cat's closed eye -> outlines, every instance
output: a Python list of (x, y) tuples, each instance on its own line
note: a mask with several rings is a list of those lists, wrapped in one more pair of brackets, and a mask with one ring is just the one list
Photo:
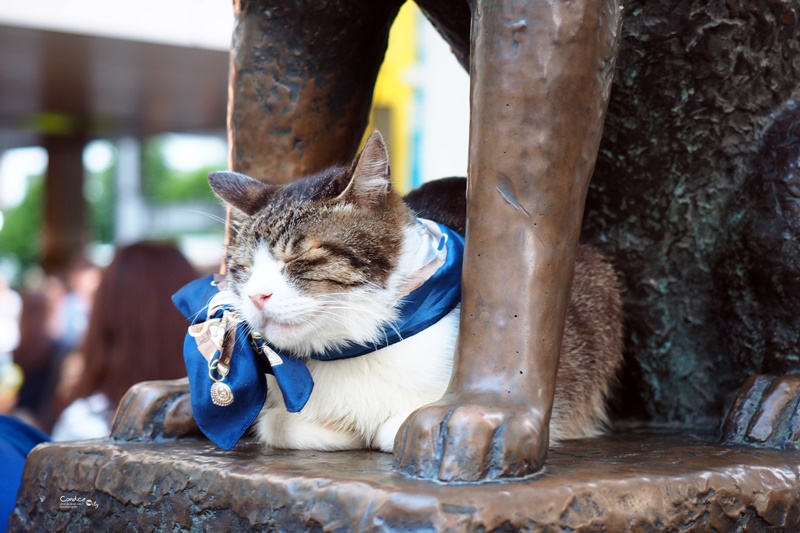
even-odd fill
[(309, 242), (304, 242), (293, 244), (287, 247), (280, 256), (284, 263), (284, 267), (301, 262), (307, 266), (313, 266), (321, 263), (325, 261), (327, 255), (319, 242), (313, 241)]
[[(353, 251), (339, 245), (320, 243), (315, 243), (285, 262), (284, 268), (287, 276), (300, 283), (323, 285), (331, 285), (331, 288), (351, 287), (362, 284), (366, 281), (359, 267), (364, 260), (359, 259)], [(326, 287), (315, 287), (323, 290)]]

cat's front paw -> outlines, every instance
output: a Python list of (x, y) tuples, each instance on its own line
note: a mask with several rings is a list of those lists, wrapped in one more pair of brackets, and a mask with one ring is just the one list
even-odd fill
[(449, 397), (411, 413), (397, 435), (394, 450), (394, 468), (400, 472), (410, 476), (447, 482), (471, 482), (523, 477), (540, 471), (547, 450), (548, 436), (543, 417), (528, 405), (499, 401), (494, 398), (482, 396)]

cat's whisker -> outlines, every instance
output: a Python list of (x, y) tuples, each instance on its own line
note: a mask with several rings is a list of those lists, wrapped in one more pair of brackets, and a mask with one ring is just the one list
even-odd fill
[(192, 315), (191, 314), (190, 322), (193, 323), (199, 318), (201, 318), (204, 313), (207, 313), (208, 308), (213, 298), (214, 297), (210, 297), (203, 307), (200, 308), (197, 312)]
[(243, 328), (241, 325), (235, 329), (235, 343), (243, 339), (248, 340), (252, 332), (252, 327), (250, 327), (249, 323), (244, 323), (246, 324)]
[[(388, 324), (388, 325), (400, 339), (403, 339), (403, 336), (401, 332), (397, 327), (394, 321)], [(386, 342), (388, 342), (388, 335), (386, 335)]]
[(215, 221), (223, 224), (227, 228), (233, 232), (238, 235), (239, 229), (233, 224), (228, 223), (228, 221), (224, 218), (209, 212), (195, 209), (184, 208), (183, 211), (202, 215)]
[[(337, 292), (335, 293), (329, 293), (318, 297), (318, 301), (322, 302), (334, 300), (337, 301), (352, 301), (355, 295), (351, 292)], [(386, 296), (382, 296), (381, 291), (375, 290), (376, 291), (366, 292), (361, 294), (359, 300), (376, 297), (387, 299)], [(345, 297), (347, 300), (340, 298), (337, 297)]]

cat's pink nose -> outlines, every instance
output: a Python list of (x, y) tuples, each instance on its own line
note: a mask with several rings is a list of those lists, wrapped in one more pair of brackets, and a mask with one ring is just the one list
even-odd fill
[(249, 295), (249, 298), (258, 310), (262, 310), (267, 301), (272, 295), (272, 293), (261, 293), (257, 294)]

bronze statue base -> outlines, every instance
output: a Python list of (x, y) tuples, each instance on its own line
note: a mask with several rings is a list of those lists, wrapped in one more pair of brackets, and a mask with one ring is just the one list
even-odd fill
[(568, 442), (550, 451), (545, 473), (523, 481), (447, 485), (407, 478), (391, 470), (392, 456), (375, 452), (343, 452), (335, 453), (263, 451), (256, 442), (243, 442), (227, 453), (202, 440), (138, 443), (107, 440), (41, 445), (30, 455), (16, 509), (10, 521), (11, 531), (245, 531), (318, 531), (514, 531), (518, 530), (617, 531), (797, 531), (800, 526), (800, 452), (763, 450), (739, 446), (718, 446), (712, 434), (675, 430), (664, 432), (632, 430), (596, 439)]

